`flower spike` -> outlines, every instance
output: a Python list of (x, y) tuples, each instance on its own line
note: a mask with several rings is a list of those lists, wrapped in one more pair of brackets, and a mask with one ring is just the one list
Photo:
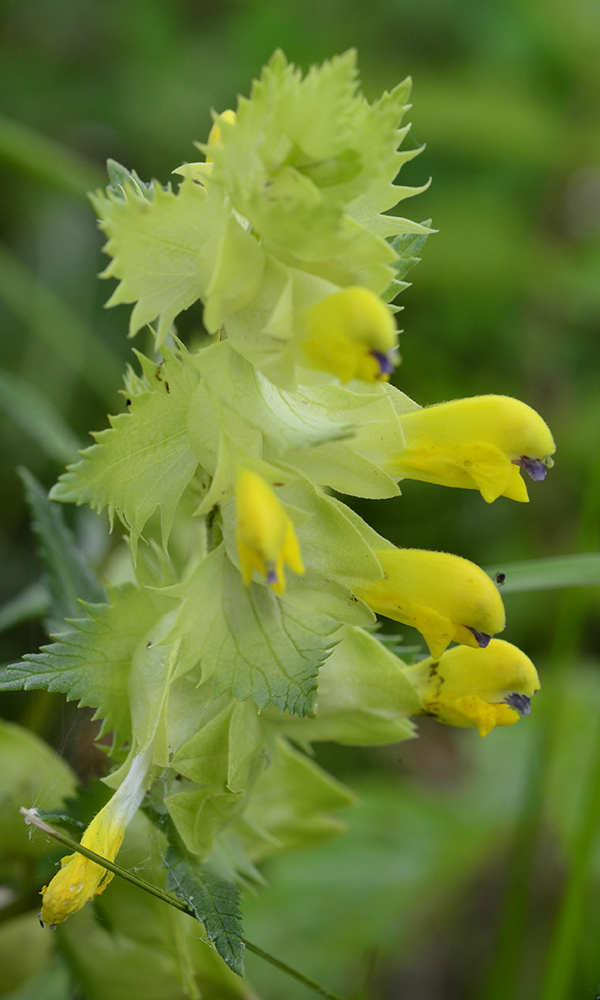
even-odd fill
[(392, 457), (389, 471), (404, 477), (454, 487), (478, 489), (489, 504), (502, 495), (526, 503), (529, 497), (519, 469), (524, 469), (534, 481), (542, 480), (553, 463), (550, 457), (556, 449), (550, 430), (537, 412), (523, 402), (506, 396), (488, 395), (456, 400), (427, 407), (403, 415), (401, 421), (406, 447)]
[[(114, 860), (121, 846), (127, 826), (137, 811), (145, 794), (152, 753), (147, 750), (133, 758), (131, 767), (123, 782), (106, 805), (98, 812), (85, 831), (81, 839), (81, 844), (110, 861)], [(42, 925), (48, 924), (53, 928), (83, 907), (87, 901), (102, 893), (112, 878), (112, 873), (78, 853), (62, 858), (60, 870), (42, 890), (43, 903), (39, 918)]]
[(253, 569), (257, 570), (278, 595), (285, 591), (284, 563), (288, 565), (296, 574), (304, 574), (304, 568), (296, 535), (293, 526), (282, 505), (272, 489), (260, 475), (246, 468), (239, 468), (237, 476), (235, 494), (237, 517), (235, 534), (243, 580), (246, 586), (251, 583)]
[(323, 299), (307, 311), (306, 318), (307, 335), (302, 345), (304, 353), (311, 367), (333, 373), (344, 383), (356, 378), (371, 382), (388, 379), (394, 368), (393, 355), (397, 341), (397, 331), (392, 314), (383, 302), (374, 293), (360, 286), (350, 286)]
[(383, 579), (354, 588), (354, 592), (376, 612), (419, 629), (433, 656), (439, 657), (452, 641), (476, 648), (485, 648), (489, 643), (492, 635), (503, 630), (505, 623), (504, 607), (496, 586), (483, 570), (468, 560), (452, 554), (415, 549), (394, 549), (375, 552), (385, 574)]
[(519, 648), (505, 641), (492, 639), (487, 648), (478, 650), (458, 646), (446, 651), (437, 659), (430, 658), (412, 667), (406, 668), (404, 672), (415, 688), (422, 702), (424, 714), (431, 715), (442, 723), (462, 727), (477, 727), (481, 736), (485, 736), (496, 726), (512, 725), (519, 720), (519, 714), (530, 715), (530, 699), (540, 686), (538, 675), (532, 662)]

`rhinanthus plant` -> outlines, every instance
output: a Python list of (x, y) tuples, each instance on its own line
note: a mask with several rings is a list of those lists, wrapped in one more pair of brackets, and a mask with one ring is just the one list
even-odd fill
[[(277, 51), (237, 110), (218, 114), (199, 161), (179, 166), (176, 187), (142, 182), (137, 174), (109, 161), (110, 186), (92, 196), (111, 260), (103, 276), (119, 280), (108, 304), (131, 303), (130, 336), (151, 323), (157, 356), (136, 355), (140, 370), (125, 374), (125, 409), (53, 486), (51, 500), (88, 505), (122, 522), (131, 548), (132, 580), (108, 586), (104, 600), (82, 605), (81, 617), (67, 622), (52, 644), (5, 670), (1, 689), (46, 688), (95, 708), (117, 767), (104, 781), (116, 792), (83, 833), (82, 845), (112, 862), (141, 802), (165, 839), (166, 883), (203, 922), (209, 939), (235, 973), (244, 971), (237, 885), (261, 881), (256, 864), (278, 851), (317, 843), (340, 831), (334, 814), (353, 797), (304, 752), (317, 740), (380, 746), (413, 737), (415, 716), (428, 715), (447, 725), (476, 727), (482, 736), (527, 714), (539, 682), (534, 665), (520, 650), (494, 636), (505, 628), (504, 608), (496, 585), (478, 566), (455, 554), (397, 548), (367, 525), (337, 494), (376, 499), (398, 496), (401, 477), (480, 491), (488, 503), (501, 496), (528, 501), (522, 473), (543, 480), (555, 448), (550, 431), (539, 415), (519, 400), (490, 394), (422, 408), (388, 381), (398, 361), (395, 300), (431, 229), (388, 211), (423, 190), (394, 184), (400, 168), (421, 150), (402, 151), (410, 79), (370, 105), (359, 92), (353, 51), (302, 74)], [(93, 861), (74, 853), (43, 891), (41, 921), (56, 926), (105, 889), (111, 875)], [(405, 664), (376, 631), (377, 614), (418, 628), (431, 655)], [(192, 348), (177, 338), (175, 318), (199, 299), (207, 336)]]

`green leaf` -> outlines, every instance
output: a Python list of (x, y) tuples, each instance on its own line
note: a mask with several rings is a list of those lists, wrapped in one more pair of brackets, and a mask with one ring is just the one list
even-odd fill
[(51, 809), (37, 809), (38, 815), (49, 822), (66, 823), (79, 829), (85, 829), (100, 810), (112, 797), (113, 791), (103, 782), (96, 778), (92, 778), (87, 786), (77, 786), (74, 795), (65, 797), (62, 807)]
[[(5, 997), (5, 1000), (71, 1000), (72, 994), (72, 982), (67, 963), (59, 954), (55, 953), (49, 962), (40, 973), (27, 979), (27, 982), (16, 991)], [(28, 972), (32, 971), (28, 963)]]
[(0, 370), (0, 406), (4, 409), (8, 416), (38, 443), (48, 457), (62, 464), (73, 460), (76, 456), (81, 444), (59, 412), (39, 390), (26, 381), (7, 371)]
[[(184, 708), (196, 730), (184, 743), (180, 740), (170, 763), (175, 771), (190, 781), (171, 786), (178, 791), (167, 795), (164, 801), (180, 836), (188, 849), (198, 856), (206, 859), (213, 849), (215, 839), (243, 810), (248, 792), (258, 772), (264, 764), (263, 747), (264, 740), (255, 705), (249, 700), (239, 702), (226, 695), (206, 706), (207, 692), (201, 688), (197, 695), (187, 682), (187, 704)], [(169, 730), (169, 744), (174, 744), (174, 729), (172, 725)], [(170, 717), (181, 714), (175, 705)], [(186, 682), (189, 678), (182, 678), (173, 688)], [(204, 711), (198, 711), (200, 698), (204, 706)]]
[[(207, 389), (214, 401), (223, 407), (223, 419), (237, 415), (242, 422), (260, 431), (272, 449), (280, 454), (291, 448), (303, 448), (326, 441), (347, 437), (352, 431), (351, 422), (354, 412), (369, 404), (369, 399), (336, 386), (328, 386), (318, 390), (302, 386), (292, 393), (280, 389), (247, 361), (226, 341), (199, 352), (195, 357), (195, 364), (203, 376), (203, 380), (191, 399), (188, 420), (188, 427), (191, 441), (205, 443), (214, 432), (207, 430)], [(360, 412), (357, 419), (361, 420), (363, 416)]]
[(141, 327), (159, 317), (158, 342), (162, 343), (175, 316), (197, 299), (200, 291), (197, 269), (198, 253), (205, 241), (222, 223), (222, 206), (207, 198), (206, 189), (190, 180), (184, 180), (176, 195), (169, 187), (165, 190), (154, 181), (152, 198), (147, 190), (136, 190), (136, 184), (124, 181), (116, 191), (98, 192), (91, 199), (101, 221), (101, 227), (109, 238), (104, 250), (114, 258), (101, 276), (120, 278), (120, 283), (107, 304), (136, 303), (131, 315), (129, 332), (132, 337)]
[[(421, 258), (417, 255), (422, 249), (427, 239), (428, 233), (411, 234), (398, 235), (392, 242), (392, 246), (398, 256), (393, 265), (396, 275), (399, 280), (403, 279), (411, 268), (420, 262)], [(427, 228), (431, 225), (431, 220), (427, 220), (420, 224), (423, 228)]]
[(63, 628), (65, 619), (80, 615), (81, 609), (80, 600), (95, 603), (105, 600), (105, 592), (90, 570), (76, 544), (72, 533), (65, 523), (62, 510), (48, 499), (48, 493), (28, 470), (21, 468), (19, 474), (24, 484), (26, 499), (32, 514), (32, 527), (39, 540), (39, 554), (44, 564), (46, 580), (50, 597), (48, 628), (50, 633)]
[(111, 428), (94, 435), (97, 443), (82, 453), (82, 461), (68, 468), (51, 491), (51, 499), (63, 502), (88, 503), (95, 511), (107, 508), (112, 525), (115, 512), (130, 531), (135, 552), (137, 542), (147, 520), (156, 509), (160, 510), (163, 545), (167, 543), (177, 505), (198, 464), (190, 446), (186, 431), (186, 416), (190, 398), (199, 378), (184, 351), (180, 358), (165, 348), (163, 363), (157, 365), (138, 354), (145, 378), (145, 387), (132, 396), (129, 412), (110, 418)]
[(53, 945), (50, 941), (44, 940), (45, 935), (40, 935), (36, 927), (37, 919), (34, 912), (18, 914), (11, 919), (5, 919), (0, 926), (0, 966), (2, 970), (2, 997), (8, 1000), (26, 986), (30, 978), (37, 976), (45, 971), (52, 956)]
[[(283, 457), (284, 461), (301, 472), (318, 485), (328, 486), (336, 491), (357, 496), (379, 499), (397, 496), (400, 492), (395, 480), (385, 470), (389, 454), (403, 447), (404, 439), (393, 397), (387, 388), (369, 394), (356, 392), (333, 386), (324, 386), (309, 391), (309, 397), (328, 405), (327, 410), (329, 419), (344, 418), (352, 423), (348, 424), (348, 435), (345, 439), (320, 443), (318, 447), (287, 452)], [(334, 410), (336, 393), (338, 395), (338, 413)]]
[(252, 861), (257, 862), (279, 852), (312, 846), (336, 836), (344, 829), (344, 824), (332, 814), (355, 803), (355, 797), (348, 789), (281, 737), (277, 737), (272, 745), (269, 765), (261, 774), (254, 785), (253, 792), (242, 818), (235, 824), (234, 829)]
[(348, 745), (381, 745), (397, 742), (414, 736), (414, 727), (407, 717), (421, 712), (422, 706), (413, 687), (403, 674), (401, 661), (375, 638), (361, 628), (345, 626), (340, 631), (340, 641), (321, 669), (319, 676), (316, 718), (301, 719), (278, 717), (270, 710), (265, 717), (285, 735), (303, 744), (313, 741), (329, 740)]
[(432, 232), (429, 228), (432, 220), (428, 220), (419, 225), (423, 228), (427, 227), (427, 232), (411, 233), (396, 236), (391, 245), (398, 255), (397, 260), (393, 262), (392, 266), (396, 273), (395, 277), (383, 294), (383, 299), (387, 302), (393, 301), (400, 292), (409, 287), (410, 283), (403, 280), (410, 269), (420, 262), (421, 258), (417, 255), (425, 244), (428, 234)]
[(164, 862), (167, 872), (167, 889), (175, 892), (178, 898), (186, 902), (194, 912), (198, 920), (203, 923), (209, 939), (219, 954), (230, 968), (241, 977), (244, 973), (244, 956), (243, 931), (241, 921), (240, 899), (241, 895), (238, 887), (213, 874), (186, 852), (171, 845), (167, 851)]
[(130, 171), (116, 161), (109, 158), (107, 161), (107, 172), (109, 176), (111, 191), (126, 200), (128, 193), (136, 193), (149, 202), (153, 200), (155, 189), (153, 185), (145, 184), (139, 177), (136, 171)]
[(4, 603), (0, 608), (0, 633), (23, 622), (38, 620), (46, 616), (50, 609), (50, 596), (47, 588), (42, 581), (37, 581), (26, 588), (14, 598)]
[(263, 738), (255, 705), (250, 701), (240, 702), (229, 698), (227, 703), (212, 717), (198, 724), (198, 731), (177, 749), (171, 760), (171, 766), (179, 773), (202, 785), (222, 791), (229, 790), (234, 793), (244, 793), (256, 773), (262, 751)]
[(502, 594), (547, 589), (558, 589), (567, 587), (600, 586), (600, 552), (567, 555), (549, 558), (510, 563), (486, 568), (486, 572), (495, 580), (500, 575), (505, 578), (500, 586)]
[(97, 334), (47, 285), (4, 246), (0, 245), (0, 300), (36, 337), (44, 341), (59, 357), (76, 382), (82, 382), (109, 406), (113, 406), (115, 401), (115, 388), (121, 375), (122, 364), (106, 341)]
[(233, 566), (221, 546), (210, 554), (186, 582), (166, 589), (164, 593), (183, 599), (184, 603), (176, 624), (165, 642), (182, 636), (179, 676), (195, 667), (200, 682), (214, 678), (213, 697), (229, 691), (242, 702), (250, 696), (261, 709), (272, 701), (280, 710), (301, 715), (312, 712), (318, 671), (335, 642), (333, 635), (339, 624), (328, 616), (304, 612), (280, 599), (268, 588), (254, 583), (244, 588), (239, 571)]
[(261, 284), (265, 263), (265, 254), (256, 237), (243, 226), (233, 215), (229, 214), (224, 223), (213, 231), (199, 252), (197, 264), (197, 272), (200, 292), (205, 305), (203, 317), (205, 327), (209, 333), (217, 332), (228, 315), (247, 306), (256, 295)]
[(70, 629), (57, 637), (57, 643), (43, 647), (41, 653), (25, 655), (22, 662), (7, 666), (0, 674), (0, 691), (39, 689), (64, 692), (69, 700), (77, 699), (79, 704), (96, 708), (95, 718), (103, 719), (102, 732), (114, 731), (114, 746), (120, 746), (132, 736), (128, 692), (128, 681), (132, 658), (136, 647), (171, 604), (155, 592), (129, 583), (108, 590), (111, 604), (85, 604), (86, 618), (72, 621)]

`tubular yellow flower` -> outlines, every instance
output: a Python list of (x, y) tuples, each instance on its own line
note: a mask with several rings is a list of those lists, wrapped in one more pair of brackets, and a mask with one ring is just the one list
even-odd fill
[(483, 648), (488, 645), (491, 636), (504, 628), (505, 616), (502, 601), (495, 585), (483, 570), (468, 560), (452, 554), (414, 549), (389, 549), (375, 552), (385, 574), (383, 579), (353, 588), (356, 595), (367, 603), (375, 612), (416, 628), (421, 632), (433, 656), (438, 658), (452, 641), (477, 648)]
[(422, 702), (424, 713), (432, 716), (442, 723), (463, 727), (476, 726), (482, 738), (496, 726), (512, 725), (519, 720), (519, 714), (530, 715), (530, 699), (540, 686), (538, 675), (532, 662), (520, 649), (505, 641), (492, 639), (487, 648), (477, 650), (458, 646), (446, 651), (439, 659), (428, 659), (403, 671), (414, 686)]
[[(81, 844), (110, 861), (114, 861), (123, 841), (126, 827), (136, 813), (145, 793), (151, 755), (144, 753), (135, 757), (126, 778), (107, 804), (96, 815), (83, 834)], [(49, 924), (52, 928), (82, 908), (87, 901), (102, 893), (113, 877), (110, 872), (80, 854), (76, 853), (62, 858), (60, 870), (42, 891), (43, 902), (39, 918), (42, 925)]]
[(435, 405), (402, 415), (401, 420), (406, 448), (392, 456), (389, 469), (395, 475), (448, 486), (477, 489), (489, 504), (502, 495), (521, 502), (529, 501), (527, 489), (521, 475), (522, 467), (534, 481), (543, 480), (555, 449), (551, 432), (537, 412), (523, 402), (506, 396), (488, 395), (456, 400)]
[(261, 476), (246, 468), (239, 468), (237, 475), (235, 494), (237, 519), (235, 534), (244, 585), (249, 585), (252, 578), (252, 570), (256, 569), (266, 579), (268, 584), (276, 593), (281, 594), (285, 591), (284, 563), (288, 565), (296, 574), (304, 574), (304, 568), (297, 539), (293, 526), (282, 505), (272, 489)]
[(383, 302), (373, 293), (361, 286), (350, 286), (325, 298), (309, 309), (305, 315), (306, 337), (302, 344), (303, 351), (311, 367), (336, 374), (343, 383), (357, 377), (372, 383), (378, 380), (388, 380), (393, 368), (392, 355), (397, 343), (397, 331), (392, 314)]

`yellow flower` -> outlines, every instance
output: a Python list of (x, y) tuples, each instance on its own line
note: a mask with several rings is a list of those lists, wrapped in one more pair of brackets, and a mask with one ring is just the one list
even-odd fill
[(381, 299), (364, 287), (350, 286), (323, 299), (309, 309), (305, 314), (306, 337), (301, 346), (311, 367), (336, 374), (343, 383), (355, 378), (371, 382), (388, 379), (394, 367), (392, 358), (397, 342), (397, 331), (393, 316)]
[(375, 612), (416, 628), (421, 632), (433, 656), (439, 657), (452, 641), (477, 648), (487, 647), (491, 636), (504, 628), (505, 616), (502, 601), (495, 585), (485, 572), (470, 561), (452, 554), (415, 549), (389, 549), (375, 552), (384, 572), (384, 578), (368, 584), (353, 588), (356, 595), (367, 603)]
[(521, 401), (505, 396), (487, 395), (445, 402), (404, 414), (401, 419), (406, 448), (392, 456), (389, 471), (399, 476), (448, 486), (478, 489), (489, 504), (501, 495), (526, 503), (529, 498), (521, 473), (521, 467), (536, 481), (544, 480), (547, 470), (553, 463), (549, 456), (555, 452), (555, 446), (550, 430), (537, 412)]
[(237, 519), (235, 534), (244, 585), (249, 585), (252, 578), (252, 570), (256, 569), (266, 579), (269, 586), (279, 595), (285, 591), (284, 563), (288, 565), (295, 573), (304, 574), (304, 568), (296, 535), (292, 524), (273, 490), (261, 476), (246, 468), (239, 468), (237, 476), (235, 494)]
[(485, 736), (496, 726), (512, 725), (519, 720), (519, 714), (530, 715), (530, 699), (540, 686), (538, 675), (532, 661), (519, 649), (506, 641), (493, 639), (486, 648), (477, 650), (458, 646), (447, 651), (438, 659), (428, 659), (404, 671), (420, 696), (424, 713), (432, 716), (442, 723), (461, 727), (476, 726), (481, 736)]
[[(144, 796), (151, 757), (146, 753), (134, 757), (131, 767), (124, 781), (109, 801), (92, 820), (81, 838), (81, 845), (110, 861), (114, 861), (122, 843), (127, 825), (135, 814)], [(43, 902), (39, 918), (42, 926), (47, 923), (53, 928), (83, 907), (87, 901), (102, 893), (113, 877), (112, 873), (80, 854), (76, 853), (62, 858), (60, 870), (42, 891)]]

